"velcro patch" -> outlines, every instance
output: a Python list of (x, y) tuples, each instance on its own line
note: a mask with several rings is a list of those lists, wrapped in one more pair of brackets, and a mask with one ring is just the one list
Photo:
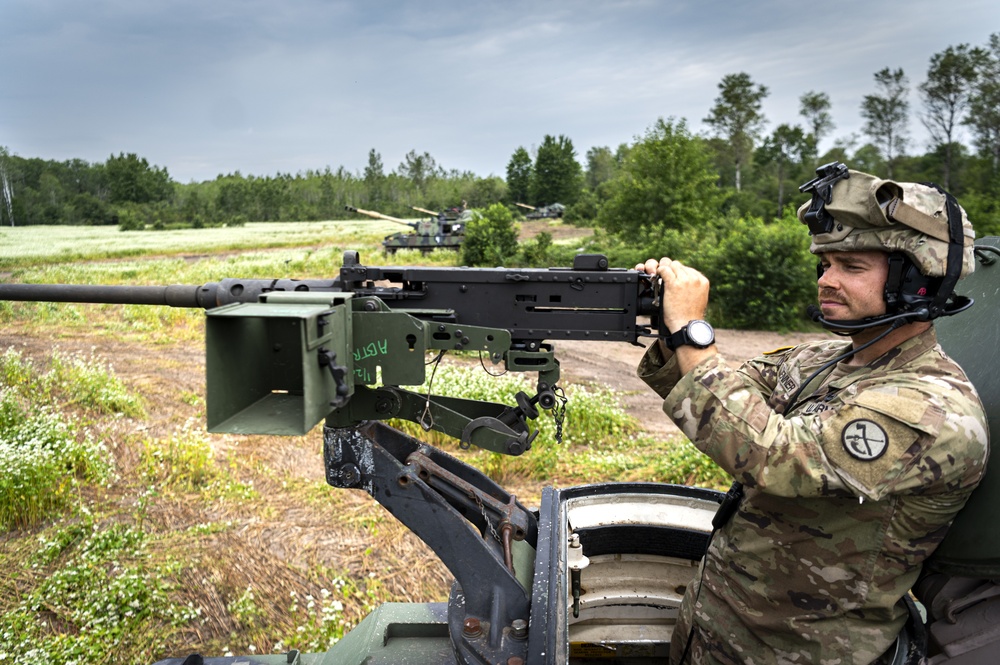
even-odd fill
[(890, 474), (903, 468), (904, 464), (900, 460), (918, 436), (916, 431), (903, 422), (868, 409), (856, 406), (844, 406), (823, 424), (823, 448), (829, 461), (841, 470), (843, 476), (854, 481), (875, 496), (880, 496), (885, 489), (884, 483), (892, 480)]
[(919, 394), (909, 390), (899, 394), (894, 394), (873, 390), (861, 391), (849, 401), (861, 406), (872, 409), (912, 425), (918, 425), (921, 421), (927, 408), (927, 404)]

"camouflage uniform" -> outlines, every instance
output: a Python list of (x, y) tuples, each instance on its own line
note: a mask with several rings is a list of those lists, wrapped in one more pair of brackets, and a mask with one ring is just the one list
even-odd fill
[(837, 364), (806, 387), (790, 415), (783, 412), (798, 385), (829, 360), (843, 353), (851, 342), (825, 341), (772, 352), (731, 370), (717, 354), (681, 378), (674, 357), (664, 358), (654, 343), (639, 365), (638, 374), (664, 399), (663, 410), (700, 449), (746, 486), (746, 495), (733, 519), (715, 535), (703, 565), (703, 576), (688, 588), (672, 646), (672, 663), (680, 659), (693, 620), (696, 625), (689, 658), (690, 663), (869, 665), (889, 647), (907, 618), (900, 600), (915, 581), (922, 562), (935, 548), (985, 470), (988, 433), (982, 404), (963, 371), (942, 352), (932, 327), (864, 367)]

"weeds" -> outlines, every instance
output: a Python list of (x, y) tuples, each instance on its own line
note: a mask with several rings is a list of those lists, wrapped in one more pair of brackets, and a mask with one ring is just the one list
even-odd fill
[(99, 482), (107, 479), (111, 470), (109, 455), (103, 444), (93, 441), (87, 433), (77, 433), (48, 405), (30, 407), (10, 387), (0, 387), (0, 528), (24, 528), (48, 517), (72, 504), (79, 481)]
[(217, 476), (210, 442), (204, 432), (189, 419), (180, 430), (173, 433), (165, 440), (158, 439), (146, 440), (143, 446), (140, 465), (141, 474), (146, 482), (195, 491), (205, 487)]
[(15, 573), (24, 580), (35, 579), (34, 588), (7, 606), (0, 616), (0, 660), (12, 659), (19, 663), (44, 663), (135, 662), (138, 657), (150, 662), (172, 629), (195, 619), (197, 611), (170, 602), (170, 569), (148, 563), (147, 536), (140, 530), (120, 524), (101, 525), (85, 511), (71, 522), (51, 528), (39, 535), (35, 554), (28, 559), (31, 565)]

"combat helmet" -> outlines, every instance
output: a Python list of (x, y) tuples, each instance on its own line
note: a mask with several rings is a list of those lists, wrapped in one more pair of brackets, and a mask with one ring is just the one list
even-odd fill
[(812, 199), (797, 210), (800, 221), (808, 226), (811, 239), (810, 251), (815, 254), (846, 251), (882, 251), (888, 254), (889, 270), (884, 293), (887, 314), (860, 322), (837, 322), (857, 324), (852, 329), (884, 324), (890, 320), (926, 320), (958, 313), (971, 306), (972, 300), (953, 294), (957, 281), (974, 270), (973, 242), (975, 235), (966, 213), (953, 196), (932, 183), (900, 183), (850, 169), (842, 163), (834, 162), (817, 168), (817, 177), (801, 186), (799, 191), (812, 194)]

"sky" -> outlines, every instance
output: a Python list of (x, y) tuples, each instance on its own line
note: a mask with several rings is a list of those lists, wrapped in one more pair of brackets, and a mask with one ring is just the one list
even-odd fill
[(931, 56), (957, 44), (986, 45), (991, 33), (1000, 32), (1000, 4), (994, 0), (842, 0), (810, 4), (795, 0), (574, 0), (371, 0), (348, 2), (313, 0), (1, 0), (0, 5), (0, 146), (22, 157), (103, 162), (112, 154), (136, 153), (184, 184), (235, 172), (261, 176), (341, 167), (360, 174), (374, 148), (389, 173), (412, 151), (430, 154), (442, 168), (505, 177), (507, 163), (517, 147), (536, 148), (546, 135), (570, 137), (582, 164), (589, 148), (634, 142), (659, 118), (685, 120), (692, 133), (709, 133), (705, 122), (724, 75), (745, 72), (770, 91), (763, 103), (767, 133), (782, 123), (801, 124), (799, 97), (810, 90), (829, 94), (835, 129), (820, 148), (862, 137), (859, 108), (864, 95), (875, 93), (874, 73), (884, 68), (902, 68), (910, 80), (910, 152), (926, 150), (927, 134), (917, 115), (921, 107), (917, 86), (924, 81)]

